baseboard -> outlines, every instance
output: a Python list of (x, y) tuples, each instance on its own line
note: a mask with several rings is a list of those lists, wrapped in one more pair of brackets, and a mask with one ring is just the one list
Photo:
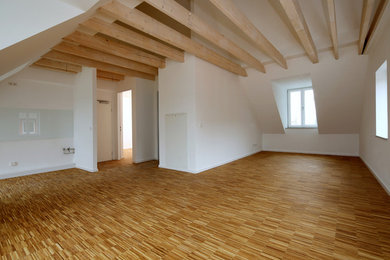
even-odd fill
[(96, 167), (95, 169), (91, 168), (83, 167), (75, 166), (75, 168), (90, 172), (98, 172), (98, 170)]
[(159, 165), (159, 168), (167, 169), (172, 170), (185, 172), (189, 173), (196, 174), (212, 169), (218, 167), (232, 162), (238, 160), (252, 155), (263, 151), (260, 149), (253, 152), (248, 153), (222, 162), (221, 163), (217, 163), (207, 167), (203, 168), (199, 170), (180, 169), (169, 168), (169, 167)]
[(298, 150), (280, 149), (264, 149), (261, 151), (267, 152), (265, 151), (274, 152), (278, 152), (291, 153), (310, 154), (327, 155), (342, 156), (355, 157), (359, 157), (359, 154), (355, 153), (337, 153), (316, 151), (310, 151)]
[(370, 171), (375, 178), (376, 178), (379, 183), (387, 193), (390, 197), (390, 187), (387, 187), (383, 180), (382, 180), (376, 172), (366, 160), (361, 156), (360, 157), (360, 158), (364, 163)]
[(133, 158), (133, 163), (137, 164), (145, 162), (159, 160), (154, 157), (150, 157), (152, 158), (141, 159), (143, 160), (137, 160)]
[(59, 166), (43, 168), (25, 171), (18, 172), (5, 174), (4, 175), (0, 175), (0, 179), (5, 179), (30, 175), (42, 173), (56, 171), (68, 169), (76, 167), (75, 166), (75, 164), (68, 164), (64, 165), (59, 165)]

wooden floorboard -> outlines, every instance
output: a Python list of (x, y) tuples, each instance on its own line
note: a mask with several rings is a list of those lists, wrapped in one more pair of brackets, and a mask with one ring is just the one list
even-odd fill
[(333, 259), (390, 259), (390, 199), (359, 158), (289, 154), (263, 152), (196, 175), (160, 169), (155, 162), (136, 165), (119, 165), (93, 174), (74, 169), (28, 176), (0, 181), (0, 259), (40, 259), (44, 258), (103, 259), (107, 258), (130, 259)]

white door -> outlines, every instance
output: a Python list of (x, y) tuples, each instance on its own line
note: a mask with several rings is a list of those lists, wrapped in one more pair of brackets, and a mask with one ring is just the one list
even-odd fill
[(98, 106), (97, 104), (98, 109), (97, 114), (98, 118), (97, 120), (98, 128), (97, 126), (98, 146), (98, 162), (108, 161), (113, 159), (112, 152), (112, 122), (111, 118), (112, 114), (111, 109), (111, 103), (108, 101), (98, 101)]

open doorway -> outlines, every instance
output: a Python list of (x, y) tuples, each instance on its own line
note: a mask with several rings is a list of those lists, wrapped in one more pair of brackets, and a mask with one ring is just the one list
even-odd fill
[(122, 129), (120, 136), (121, 136), (122, 140), (122, 145), (121, 149), (122, 159), (130, 163), (132, 163), (133, 140), (132, 127), (133, 122), (132, 121), (132, 92), (133, 91), (130, 90), (122, 92), (121, 98), (122, 98), (121, 103), (120, 101), (122, 108), (122, 120), (120, 129)]

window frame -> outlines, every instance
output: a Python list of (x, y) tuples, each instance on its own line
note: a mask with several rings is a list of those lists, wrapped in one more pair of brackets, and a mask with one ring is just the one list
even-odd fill
[[(288, 122), (287, 123), (287, 128), (290, 129), (317, 129), (318, 127), (318, 122), (314, 125), (306, 125), (304, 124), (305, 120), (305, 110), (306, 108), (305, 103), (306, 103), (304, 95), (305, 90), (313, 90), (313, 96), (314, 94), (314, 90), (312, 86), (308, 87), (298, 88), (288, 89), (287, 92), (287, 118)], [(292, 92), (296, 92), (299, 91), (301, 95), (301, 125), (299, 126), (292, 126), (291, 123), (291, 117), (290, 102), (291, 97), (290, 93)], [(314, 99), (314, 103), (315, 105), (315, 101)], [(317, 116), (316, 114), (316, 118), (317, 120)], [(316, 111), (316, 106), (315, 109)]]
[[(375, 87), (374, 94), (375, 100), (374, 104), (375, 108), (375, 137), (376, 137), (383, 140), (389, 140), (389, 130), (390, 130), (388, 126), (389, 120), (389, 104), (390, 106), (389, 99), (389, 81), (388, 64), (387, 59), (382, 62), (381, 62), (379, 67), (376, 69), (375, 74)], [(377, 82), (377, 75), (378, 69), (379, 71), (384, 64), (386, 67), (386, 71), (385, 69), (386, 75), (386, 103), (387, 107), (386, 107), (387, 127), (387, 137), (382, 136), (378, 135), (378, 129), (377, 131), (378, 126), (377, 121), (378, 114), (377, 107), (377, 93), (378, 89)]]

